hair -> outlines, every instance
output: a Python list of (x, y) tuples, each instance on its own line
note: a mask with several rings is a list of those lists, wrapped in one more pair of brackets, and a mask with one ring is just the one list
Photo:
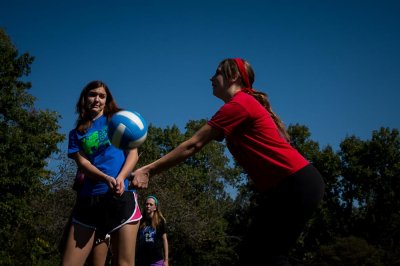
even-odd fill
[[(166, 221), (160, 209), (160, 205), (158, 199), (153, 195), (149, 195), (151, 196), (146, 197), (146, 201), (150, 198), (154, 200), (155, 202), (156, 208), (151, 219), (151, 225), (155, 230), (161, 223), (165, 223)], [(140, 226), (141, 228), (145, 226), (146, 224), (147, 223), (142, 223)], [(147, 215), (147, 214), (148, 213), (144, 214)]]
[(105, 89), (106, 95), (106, 101), (104, 109), (104, 114), (108, 121), (112, 116), (112, 115), (121, 110), (116, 103), (107, 85), (103, 82), (99, 80), (95, 80), (88, 83), (82, 90), (79, 99), (76, 104), (76, 113), (78, 113), (78, 118), (76, 122), (76, 129), (81, 132), (85, 132), (92, 124), (92, 119), (89, 108), (88, 109), (87, 102), (88, 94), (91, 90), (96, 89), (102, 87)]
[[(277, 127), (281, 135), (288, 141), (290, 141), (290, 137), (283, 122), (272, 109), (267, 94), (261, 91), (251, 88), (252, 92), (251, 95), (269, 112)], [(220, 62), (219, 67), (225, 79), (230, 80), (239, 77), (238, 83), (245, 89), (246, 85), (241, 75), (238, 67), (234, 59), (225, 59)], [(248, 61), (242, 59), (246, 70), (251, 87), (255, 80), (255, 75), (253, 69)], [(250, 93), (247, 90), (246, 93)]]
[(148, 197), (147, 195), (146, 202), (147, 200), (147, 199), (151, 198), (154, 199), (156, 208), (158, 205), (158, 199), (153, 195), (149, 195)]

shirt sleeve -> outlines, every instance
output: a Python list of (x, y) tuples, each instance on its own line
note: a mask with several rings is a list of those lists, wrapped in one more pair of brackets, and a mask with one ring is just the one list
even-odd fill
[(68, 149), (68, 158), (72, 154), (79, 152), (80, 148), (79, 147), (79, 143), (76, 129), (72, 130), (71, 130), (69, 134)]
[(234, 130), (238, 126), (249, 118), (249, 115), (245, 108), (239, 104), (235, 102), (229, 102), (222, 106), (214, 115), (208, 123), (211, 126), (219, 129), (223, 131), (225, 136), (229, 136)]
[(167, 225), (165, 221), (162, 221), (160, 224), (159, 229), (158, 229), (160, 233), (160, 237), (161, 236), (165, 233), (167, 233)]

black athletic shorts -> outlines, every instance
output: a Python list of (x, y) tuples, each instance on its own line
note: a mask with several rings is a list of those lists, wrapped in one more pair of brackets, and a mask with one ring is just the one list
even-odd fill
[(111, 193), (107, 193), (102, 195), (92, 196), (83, 196), (78, 198), (73, 213), (73, 218), (72, 222), (96, 230), (96, 234), (98, 238), (102, 238), (123, 226), (123, 225), (137, 221), (141, 219), (142, 215), (138, 206), (136, 193), (132, 191), (126, 191), (120, 196)]

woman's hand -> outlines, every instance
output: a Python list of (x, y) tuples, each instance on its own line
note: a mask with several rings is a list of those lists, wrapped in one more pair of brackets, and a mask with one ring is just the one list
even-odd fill
[(114, 192), (118, 195), (121, 196), (124, 192), (125, 191), (124, 178), (122, 178), (118, 176), (116, 179)]
[(133, 178), (132, 183), (133, 186), (139, 189), (142, 188), (147, 188), (148, 186), (149, 178), (150, 174), (146, 167), (143, 167), (138, 169), (132, 173)]
[(105, 180), (105, 181), (107, 184), (110, 190), (110, 191), (114, 191), (116, 190), (116, 186), (117, 184), (116, 179), (112, 178), (114, 177), (108, 176), (107, 176)]

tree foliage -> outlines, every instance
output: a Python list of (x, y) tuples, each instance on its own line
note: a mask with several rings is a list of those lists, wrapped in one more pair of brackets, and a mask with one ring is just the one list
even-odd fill
[(38, 210), (35, 204), (47, 192), (44, 183), (50, 176), (50, 172), (46, 170), (47, 160), (52, 154), (58, 151), (58, 143), (63, 140), (63, 135), (59, 134), (58, 115), (53, 112), (34, 109), (35, 98), (27, 92), (32, 85), (21, 78), (30, 73), (30, 66), (34, 59), (27, 53), (19, 55), (17, 50), (13, 45), (4, 30), (0, 29), (0, 160), (0, 217), (0, 265), (23, 265), (34, 264), (36, 259), (35, 254), (46, 248), (47, 243), (35, 229), (35, 222), (38, 215)]
[[(301, 255), (297, 259), (308, 265), (398, 265), (400, 257), (399, 249), (400, 201), (400, 139), (398, 129), (383, 128), (373, 131), (371, 140), (362, 140), (355, 136), (348, 136), (341, 142), (339, 151), (334, 154), (329, 146), (320, 152), (315, 159), (311, 160), (323, 174), (326, 184), (326, 192), (324, 201), (319, 211), (312, 220), (303, 237), (297, 251), (302, 250)], [(350, 245), (354, 245), (353, 252), (343, 251)], [(369, 253), (369, 259), (361, 258)]]

